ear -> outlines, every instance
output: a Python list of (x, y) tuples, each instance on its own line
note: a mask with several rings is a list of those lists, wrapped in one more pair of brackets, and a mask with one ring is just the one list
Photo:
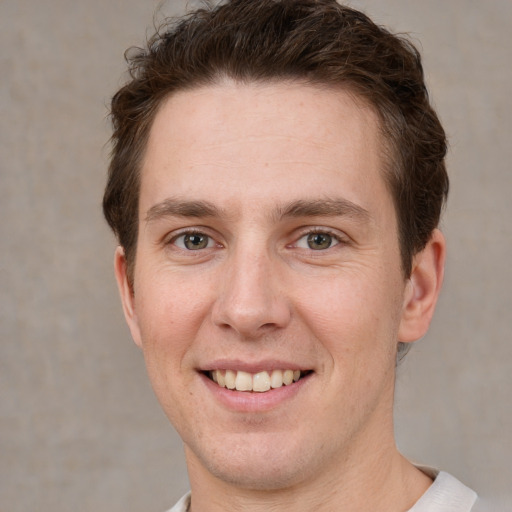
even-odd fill
[(429, 241), (423, 250), (414, 256), (411, 275), (406, 286), (401, 320), (398, 335), (398, 341), (405, 342), (414, 342), (426, 334), (432, 318), (443, 281), (446, 250), (446, 242), (442, 233), (437, 229), (433, 231)]
[(142, 343), (138, 321), (135, 307), (135, 303), (133, 289), (128, 278), (127, 271), (127, 263), (124, 250), (121, 246), (118, 246), (115, 252), (114, 263), (114, 269), (123, 309), (124, 315), (132, 336), (136, 344), (142, 349)]

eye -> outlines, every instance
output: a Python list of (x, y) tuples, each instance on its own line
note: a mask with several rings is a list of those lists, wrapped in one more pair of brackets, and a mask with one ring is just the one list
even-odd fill
[(178, 247), (182, 249), (195, 251), (212, 247), (215, 245), (214, 240), (207, 235), (203, 233), (197, 232), (190, 232), (177, 236), (172, 242)]
[(309, 233), (303, 236), (297, 241), (296, 246), (300, 248), (315, 250), (325, 250), (330, 248), (340, 243), (338, 238), (331, 234), (327, 232), (318, 231)]

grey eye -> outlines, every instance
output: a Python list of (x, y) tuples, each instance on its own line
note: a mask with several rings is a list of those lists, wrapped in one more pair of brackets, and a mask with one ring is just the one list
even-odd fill
[(315, 250), (320, 250), (327, 249), (331, 247), (333, 243), (333, 237), (326, 233), (310, 233), (307, 237), (307, 244), (310, 249)]
[(200, 233), (187, 233), (176, 238), (175, 245), (181, 248), (189, 250), (198, 250), (207, 248), (212, 246), (213, 242), (210, 237), (204, 234)]

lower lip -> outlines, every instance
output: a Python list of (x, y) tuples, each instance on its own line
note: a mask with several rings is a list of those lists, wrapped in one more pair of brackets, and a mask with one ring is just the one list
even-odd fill
[(205, 375), (201, 373), (200, 375), (204, 383), (208, 389), (221, 404), (232, 411), (241, 412), (263, 412), (272, 410), (292, 399), (306, 386), (313, 374), (308, 374), (290, 385), (284, 385), (278, 388), (272, 389), (266, 392), (247, 392), (232, 390), (221, 387), (210, 379)]

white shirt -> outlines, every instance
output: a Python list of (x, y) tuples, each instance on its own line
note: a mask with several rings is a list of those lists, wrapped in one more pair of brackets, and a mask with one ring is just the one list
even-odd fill
[[(469, 512), (473, 510), (473, 506), (477, 499), (477, 494), (454, 477), (447, 473), (442, 471), (437, 474), (433, 483), (408, 512)], [(168, 512), (188, 512), (190, 504), (190, 492), (179, 500)]]
[(433, 483), (408, 512), (467, 512), (471, 511), (477, 499), (477, 494), (471, 489), (467, 487), (450, 474), (441, 471), (437, 475)]

